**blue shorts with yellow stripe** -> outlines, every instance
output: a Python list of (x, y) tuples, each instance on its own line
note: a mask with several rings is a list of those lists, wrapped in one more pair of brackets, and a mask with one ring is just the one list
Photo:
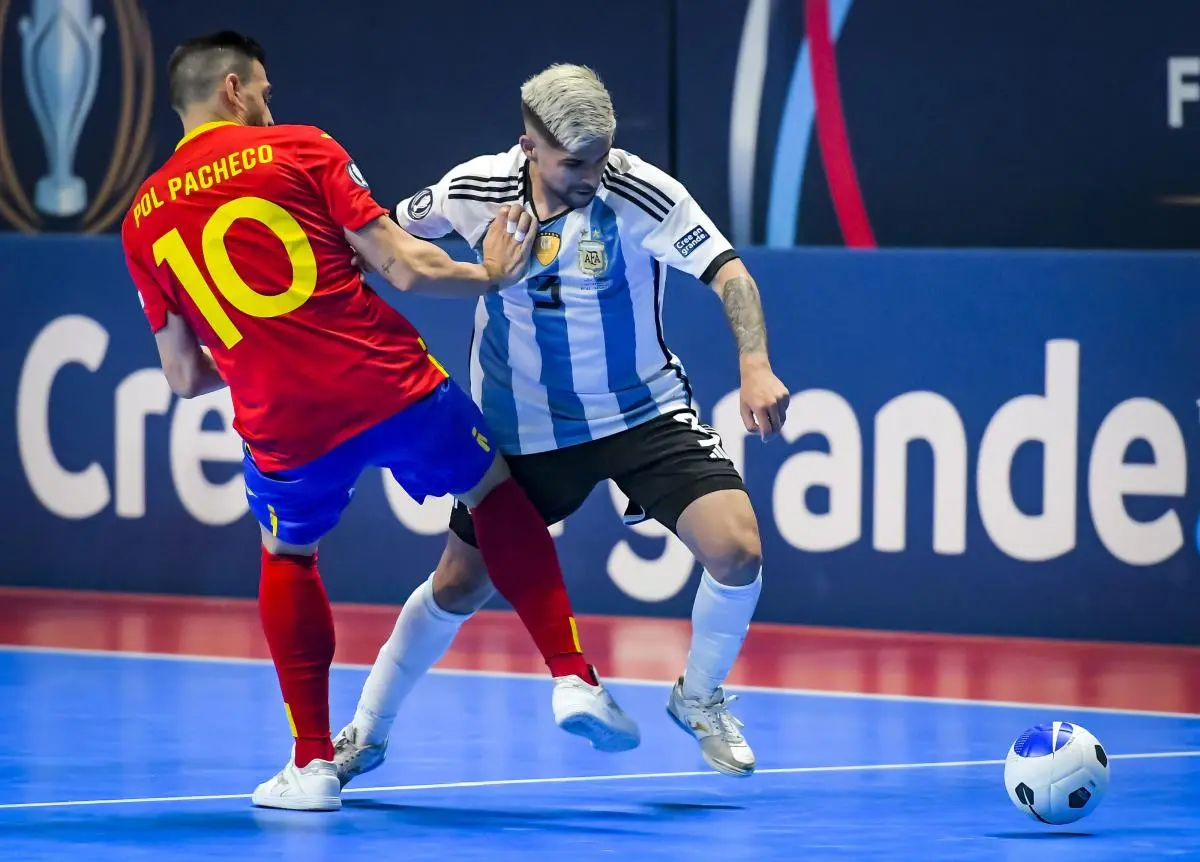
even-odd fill
[(478, 485), (496, 457), (487, 438), (491, 435), (477, 406), (454, 382), (447, 380), (429, 395), (394, 416), (366, 430), (301, 468), (263, 474), (245, 448), (243, 467), (249, 506), (262, 526), (285, 543), (296, 545), (311, 545), (333, 529), (351, 499), (359, 476), (368, 467), (387, 468), (410, 496), (419, 503), (427, 497), (463, 494)]

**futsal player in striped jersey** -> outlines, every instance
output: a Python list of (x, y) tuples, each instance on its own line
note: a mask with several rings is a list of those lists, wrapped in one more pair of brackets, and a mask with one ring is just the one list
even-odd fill
[[(716, 770), (736, 777), (752, 774), (756, 760), (722, 689), (747, 632), (761, 589), (761, 547), (757, 522), (741, 477), (712, 429), (699, 423), (685, 367), (666, 345), (661, 322), (667, 267), (683, 271), (711, 287), (723, 302), (739, 351), (742, 417), (748, 430), (770, 440), (783, 426), (790, 393), (771, 368), (759, 291), (740, 257), (680, 182), (632, 154), (613, 147), (616, 122), (609, 93), (595, 73), (583, 66), (554, 65), (524, 83), (520, 94), (526, 132), (512, 150), (467, 161), (398, 205), (393, 216), (406, 231), (427, 239), (458, 233), (479, 252), (489, 225), (505, 207), (517, 203), (536, 220), (534, 255), (524, 281), (483, 295), (478, 301), (470, 357), (471, 388), (517, 481), (549, 525), (575, 512), (598, 482), (613, 479), (631, 500), (626, 522), (655, 519), (676, 533), (705, 568), (692, 612), (693, 635), (686, 668), (675, 684), (666, 707), (677, 725), (697, 740), (704, 759)], [(449, 542), (436, 570), (410, 597), (371, 671), (352, 721), (335, 739), (335, 761), (343, 783), (381, 764), (398, 707), (417, 681), (445, 653), (460, 626), (493, 595), (469, 510), (457, 504), (451, 513)]]

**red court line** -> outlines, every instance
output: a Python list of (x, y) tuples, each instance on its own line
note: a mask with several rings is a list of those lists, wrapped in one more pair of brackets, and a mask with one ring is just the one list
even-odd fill
[[(1200, 714), (1200, 648), (882, 632), (760, 624), (753, 626), (730, 684), (858, 693), (1055, 704)], [(253, 600), (140, 595), (0, 587), (0, 643), (8, 645), (243, 658), (268, 658)], [(690, 621), (654, 618), (589, 616), (579, 619), (585, 649), (604, 675), (670, 681), (685, 665), (690, 633)], [(508, 611), (484, 611), (466, 625), (440, 667), (465, 670), (540, 673), (545, 671), (517, 617)], [(369, 665), (394, 624), (397, 607), (339, 604), (334, 610), (338, 633), (337, 662)]]

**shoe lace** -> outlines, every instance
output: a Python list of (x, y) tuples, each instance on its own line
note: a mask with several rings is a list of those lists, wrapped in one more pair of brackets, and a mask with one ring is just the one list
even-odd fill
[(334, 752), (335, 756), (340, 754), (343, 761), (354, 761), (359, 759), (362, 754), (362, 748), (358, 743), (357, 739), (347, 734), (348, 735), (338, 736), (334, 743)]
[(357, 762), (362, 758), (370, 746), (362, 745), (358, 742), (357, 734), (352, 735), (346, 734), (339, 737), (335, 742), (335, 754), (342, 755), (344, 761)]
[(737, 695), (724, 696), (723, 692), (718, 691), (717, 698), (710, 703), (700, 705), (704, 712), (725, 742), (734, 743), (742, 742), (744, 738), (740, 730), (745, 724), (731, 714), (728, 707), (732, 703), (738, 699)]

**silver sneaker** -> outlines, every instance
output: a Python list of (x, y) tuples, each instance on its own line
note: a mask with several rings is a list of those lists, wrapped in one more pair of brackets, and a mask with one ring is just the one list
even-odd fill
[(335, 753), (334, 762), (340, 784), (343, 788), (354, 778), (378, 768), (385, 760), (388, 743), (386, 738), (382, 744), (369, 745), (358, 742), (358, 729), (351, 723), (343, 728), (333, 740)]
[(683, 677), (680, 677), (673, 689), (667, 707), (668, 714), (680, 728), (698, 740), (703, 758), (717, 772), (736, 777), (746, 777), (752, 775), (756, 767), (755, 757), (740, 730), (744, 725), (729, 712), (728, 706), (735, 700), (735, 696), (726, 697), (723, 689), (719, 688), (707, 699), (685, 697), (683, 690)]

